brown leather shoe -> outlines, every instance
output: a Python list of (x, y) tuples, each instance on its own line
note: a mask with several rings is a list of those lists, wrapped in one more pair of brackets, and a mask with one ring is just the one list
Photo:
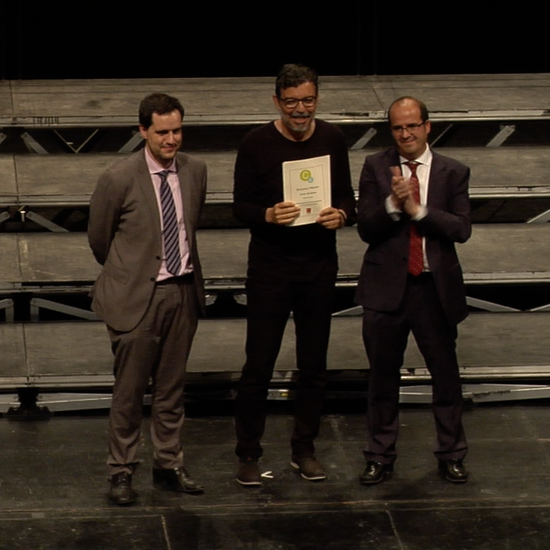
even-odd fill
[(261, 485), (261, 476), (257, 460), (249, 457), (239, 462), (239, 466), (236, 477), (236, 480), (240, 485), (248, 487), (257, 487)]
[(132, 484), (132, 474), (125, 472), (112, 475), (110, 482), (110, 490), (107, 497), (114, 503), (118, 505), (125, 505), (133, 503), (135, 500), (137, 495), (132, 489), (131, 482)]
[(204, 487), (194, 481), (183, 467), (178, 467), (180, 468), (168, 469), (153, 468), (153, 481), (156, 488), (186, 493), (201, 493), (204, 491)]
[(309, 481), (320, 481), (326, 479), (326, 472), (323, 466), (314, 456), (296, 457), (293, 456), (290, 463), (293, 468), (299, 470), (301, 477)]

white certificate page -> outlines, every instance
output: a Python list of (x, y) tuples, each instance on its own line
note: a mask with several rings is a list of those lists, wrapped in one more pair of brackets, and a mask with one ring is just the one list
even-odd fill
[(300, 214), (290, 225), (295, 226), (314, 223), (322, 209), (330, 206), (331, 198), (330, 155), (294, 161), (283, 162), (283, 174), (284, 200), (293, 202), (300, 207)]

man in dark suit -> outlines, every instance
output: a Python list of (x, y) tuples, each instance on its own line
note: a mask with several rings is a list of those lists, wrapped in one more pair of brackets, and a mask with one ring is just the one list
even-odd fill
[(140, 133), (146, 141), (144, 149), (111, 167), (100, 177), (91, 200), (88, 238), (94, 255), (103, 268), (92, 290), (94, 311), (106, 322), (113, 349), (115, 381), (110, 416), (108, 465), (111, 482), (109, 497), (115, 504), (130, 504), (137, 497), (132, 488), (132, 476), (137, 466), (136, 453), (139, 442), (143, 397), (151, 378), (152, 382), (152, 411), (151, 434), (154, 446), (153, 478), (156, 486), (188, 493), (202, 492), (202, 487), (191, 479), (184, 467), (181, 439), (184, 412), (183, 391), (185, 368), (199, 313), (204, 310), (203, 283), (195, 235), (206, 191), (206, 168), (204, 163), (181, 153), (183, 108), (177, 99), (163, 94), (151, 94), (141, 102), (139, 112)]
[(462, 423), (462, 392), (456, 353), (457, 324), (468, 316), (461, 269), (454, 244), (465, 242), (471, 235), (470, 209), (468, 193), (469, 169), (460, 163), (431, 151), (427, 143), (431, 127), (426, 106), (415, 98), (403, 97), (393, 102), (388, 112), (395, 148), (367, 157), (361, 174), (358, 219), (359, 235), (369, 245), (364, 258), (356, 299), (364, 308), (363, 337), (370, 364), (368, 408), (368, 445), (365, 454), (367, 465), (360, 479), (363, 484), (374, 484), (390, 477), (396, 457), (400, 372), (409, 334), (411, 330), (432, 377), (433, 393), (432, 401), (437, 433), (435, 453), (441, 471), (447, 480), (456, 483), (466, 482), (468, 474), (462, 461), (468, 449)]

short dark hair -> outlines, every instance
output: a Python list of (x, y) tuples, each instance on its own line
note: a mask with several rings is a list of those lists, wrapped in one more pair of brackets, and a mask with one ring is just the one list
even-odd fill
[(401, 103), (408, 100), (414, 102), (418, 107), (420, 111), (422, 122), (429, 120), (429, 115), (428, 110), (426, 106), (422, 101), (410, 96), (403, 96), (393, 101), (388, 109), (387, 113), (388, 121), (391, 125), (390, 113), (394, 105)]
[(154, 93), (145, 97), (141, 102), (139, 108), (139, 124), (146, 129), (151, 126), (153, 113), (156, 113), (160, 115), (168, 114), (176, 110), (180, 113), (183, 121), (184, 113), (184, 109), (179, 100), (176, 98), (163, 93)]
[(281, 69), (276, 80), (275, 95), (280, 98), (281, 91), (286, 88), (295, 87), (308, 82), (313, 83), (317, 94), (318, 89), (318, 75), (312, 68), (299, 64), (285, 64)]

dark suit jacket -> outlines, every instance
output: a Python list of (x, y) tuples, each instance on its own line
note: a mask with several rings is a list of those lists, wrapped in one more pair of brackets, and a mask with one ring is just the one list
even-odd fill
[[(356, 296), (357, 303), (375, 311), (393, 311), (398, 307), (404, 295), (407, 279), (410, 217), (403, 213), (396, 222), (386, 211), (385, 200), (391, 193), (391, 166), (399, 166), (399, 155), (393, 148), (366, 158), (360, 180), (360, 193), (358, 211), (358, 228), (361, 238), (370, 245), (365, 254)], [(461, 269), (455, 249), (455, 242), (463, 243), (471, 236), (470, 206), (468, 194), (469, 168), (459, 162), (433, 152), (428, 191), (427, 214), (422, 220), (415, 222), (420, 232), (426, 239), (426, 252), (429, 264), (445, 314), (450, 323), (457, 324), (467, 316), (467, 310)]]
[[(89, 243), (95, 257), (103, 268), (92, 290), (92, 309), (114, 330), (126, 332), (135, 328), (144, 315), (152, 297), (161, 262), (162, 240), (159, 208), (143, 150), (117, 163), (108, 169), (99, 179), (91, 200), (88, 234)], [(183, 205), (185, 227), (195, 276), (194, 283), (200, 310), (204, 312), (203, 278), (196, 243), (196, 231), (206, 191), (206, 167), (204, 163), (183, 153), (178, 153), (176, 158)]]

